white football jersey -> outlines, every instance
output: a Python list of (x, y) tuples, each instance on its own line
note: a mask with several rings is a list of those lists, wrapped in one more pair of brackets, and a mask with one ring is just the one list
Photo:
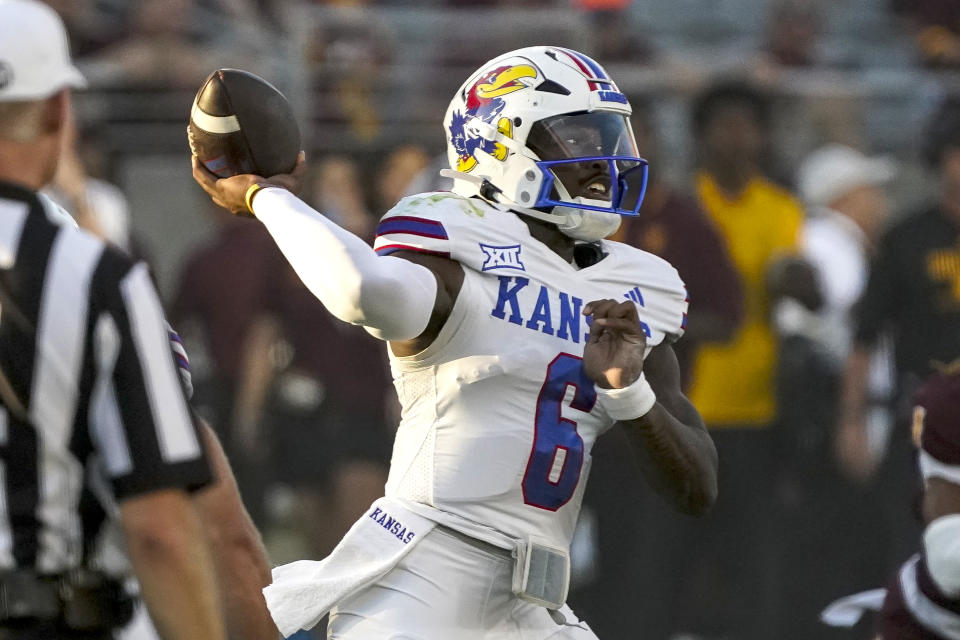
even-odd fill
[(581, 310), (588, 301), (607, 298), (636, 302), (649, 348), (680, 337), (684, 329), (687, 305), (686, 290), (675, 269), (660, 258), (618, 242), (602, 241), (606, 258), (587, 268), (576, 268), (531, 235), (525, 222), (515, 214), (478, 199), (438, 191), (405, 198), (386, 214), (378, 228), (375, 248), (381, 256), (405, 249), (448, 257), (460, 263), (466, 276), (451, 315), (435, 341), (424, 351), (411, 357), (390, 357), (394, 380), (403, 411), (394, 446), (386, 495), (431, 506), (522, 540), (533, 534), (563, 548), (569, 548), (590, 467), (593, 442), (615, 422), (596, 405), (596, 389), (583, 371), (581, 359), (589, 328)]

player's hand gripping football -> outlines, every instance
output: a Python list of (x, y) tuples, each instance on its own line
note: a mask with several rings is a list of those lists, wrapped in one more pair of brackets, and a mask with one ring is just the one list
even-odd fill
[(236, 214), (251, 214), (246, 202), (246, 195), (248, 190), (253, 184), (272, 185), (284, 188), (295, 194), (299, 192), (306, 170), (305, 152), (301, 151), (297, 159), (296, 165), (290, 174), (282, 174), (271, 176), (267, 178), (251, 174), (242, 174), (220, 179), (204, 167), (196, 156), (192, 156), (193, 178), (211, 197), (214, 203)]
[(583, 309), (583, 315), (592, 316), (589, 338), (584, 349), (583, 364), (586, 375), (602, 388), (622, 388), (628, 386), (637, 380), (642, 372), (646, 342), (646, 336), (641, 326), (635, 304), (630, 301), (618, 302), (614, 300), (607, 299), (589, 302)]

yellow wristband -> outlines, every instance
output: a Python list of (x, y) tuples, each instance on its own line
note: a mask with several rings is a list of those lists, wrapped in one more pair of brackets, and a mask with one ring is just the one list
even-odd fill
[(254, 196), (262, 189), (272, 185), (260, 183), (253, 183), (247, 190), (244, 197), (245, 204), (250, 215), (255, 215), (252, 208), (252, 201)]

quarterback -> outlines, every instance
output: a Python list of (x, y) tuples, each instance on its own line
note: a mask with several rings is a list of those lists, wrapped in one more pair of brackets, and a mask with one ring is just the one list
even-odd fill
[(678, 509), (696, 515), (709, 509), (716, 497), (716, 452), (699, 416), (680, 390), (677, 362), (671, 345), (684, 331), (688, 297), (677, 271), (660, 258), (605, 238), (617, 230), (621, 215), (637, 215), (648, 175), (629, 124), (630, 104), (601, 66), (583, 54), (563, 48), (539, 46), (509, 52), (485, 64), (460, 87), (447, 110), (444, 126), (454, 190), (406, 197), (382, 218), (373, 250), (295, 197), (304, 160), (292, 174), (269, 177), (242, 175), (218, 180), (194, 159), (194, 177), (220, 206), (261, 220), (306, 285), (332, 314), (386, 341), (402, 411), (384, 497), (376, 501), (325, 560), (301, 561), (277, 568), (265, 595), (274, 618), (284, 635), (312, 626), (329, 611), (329, 639), (594, 639), (594, 633), (565, 604), (569, 578), (569, 547), (583, 496), (594, 440), (612, 427), (625, 429), (647, 480)]

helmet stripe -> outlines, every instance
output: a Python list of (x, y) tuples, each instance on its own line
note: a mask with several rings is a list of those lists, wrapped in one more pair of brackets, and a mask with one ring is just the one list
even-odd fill
[(599, 79), (609, 79), (600, 66), (591, 58), (581, 53), (570, 50), (568, 52), (577, 57), (592, 70), (593, 76)]
[[(559, 49), (572, 60), (589, 79), (596, 77), (581, 59), (571, 51), (564, 49)], [(595, 91), (598, 90), (598, 86), (596, 82), (588, 80), (588, 85), (591, 91)]]

